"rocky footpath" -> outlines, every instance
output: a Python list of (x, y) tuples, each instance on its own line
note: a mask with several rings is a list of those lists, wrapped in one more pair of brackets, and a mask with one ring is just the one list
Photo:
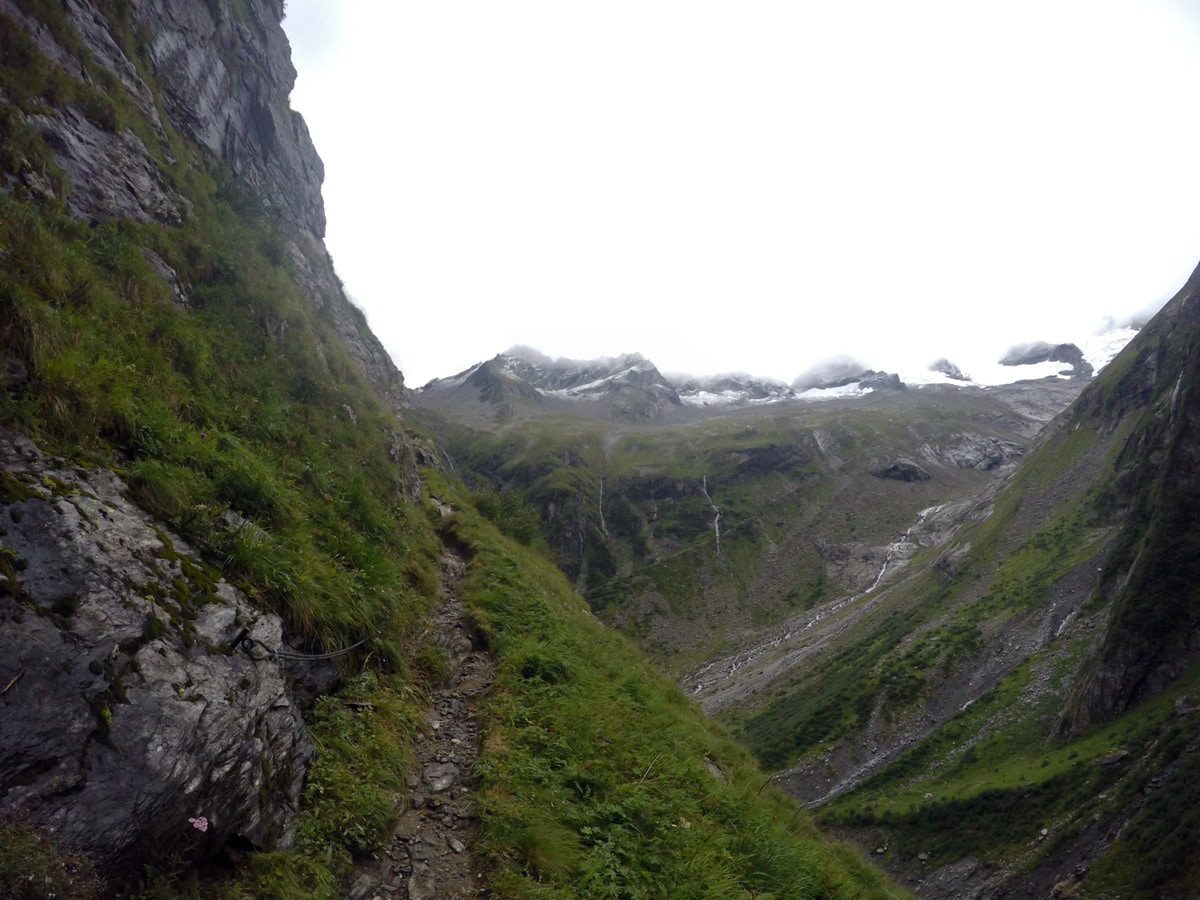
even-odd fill
[(454, 551), (448, 550), (442, 560), (443, 600), (431, 623), (436, 643), (445, 654), (449, 672), (444, 682), (432, 692), (432, 705), (425, 715), (425, 727), (414, 747), (416, 762), (407, 781), (408, 793), (399, 804), (399, 818), (380, 858), (362, 868), (349, 893), (350, 900), (459, 900), (483, 895), (481, 871), (472, 851), (478, 826), (472, 800), (473, 769), (481, 748), (482, 729), (478, 720), (478, 703), (494, 678), (494, 661), (477, 647), (456, 591), (466, 564)]
[(55, 837), (63, 849), (84, 853), (115, 877), (138, 876), (149, 847), (159, 859), (174, 852), (200, 859), (230, 849), (284, 847), (293, 839), (296, 811), (311, 746), (281, 666), (266, 654), (247, 652), (248, 637), (270, 649), (282, 645), (279, 618), (252, 608), (244, 596), (203, 563), (183, 540), (166, 532), (124, 497), (124, 483), (109, 470), (78, 468), (66, 460), (47, 456), (25, 437), (0, 433), (0, 818), (25, 822)]

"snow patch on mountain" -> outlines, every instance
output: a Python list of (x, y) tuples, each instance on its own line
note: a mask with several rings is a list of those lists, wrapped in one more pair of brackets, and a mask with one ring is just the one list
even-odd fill
[(681, 403), (695, 407), (724, 407), (763, 404), (793, 399), (796, 395), (793, 389), (784, 382), (750, 375), (746, 373), (728, 373), (712, 376), (696, 377), (688, 375), (668, 375), (668, 379), (677, 390)]
[[(520, 345), (454, 376), (430, 381), (420, 391), (445, 391), (474, 385), (473, 376), (490, 374), (517, 385), (531, 397), (542, 396), (574, 401), (636, 398), (656, 409), (668, 404), (697, 408), (719, 408), (763, 405), (787, 401), (820, 401), (861, 397), (882, 390), (902, 390), (909, 386), (944, 385), (956, 388), (998, 386), (1031, 379), (1086, 377), (1107, 365), (1137, 335), (1137, 327), (1123, 326), (1096, 333), (1068, 345), (1032, 344), (1005, 354), (1010, 363), (992, 362), (961, 370), (952, 358), (943, 358), (923, 369), (902, 369), (894, 373), (875, 372), (851, 357), (838, 357), (812, 367), (792, 385), (739, 372), (700, 377), (682, 374), (665, 375), (639, 352), (588, 360), (554, 358)], [(1059, 351), (1057, 360), (1035, 360), (1041, 348)], [(1064, 348), (1075, 363), (1062, 361)]]
[(874, 392), (875, 388), (863, 386), (862, 382), (856, 381), (848, 384), (829, 387), (815, 387), (804, 390), (798, 393), (798, 398), (803, 400), (820, 401), (862, 397)]

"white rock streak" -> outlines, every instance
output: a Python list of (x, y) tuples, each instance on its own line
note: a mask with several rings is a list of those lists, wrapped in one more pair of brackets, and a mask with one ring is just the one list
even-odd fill
[(599, 483), (599, 491), (598, 510), (601, 529), (607, 541), (611, 542), (612, 539), (606, 524), (603, 507), (604, 491), (604, 479), (600, 476)]
[(713, 501), (707, 489), (707, 481), (706, 476), (702, 476), (702, 492), (714, 514), (713, 527), (715, 538), (716, 552), (719, 558), (721, 554), (720, 533), (720, 526), (721, 510)]

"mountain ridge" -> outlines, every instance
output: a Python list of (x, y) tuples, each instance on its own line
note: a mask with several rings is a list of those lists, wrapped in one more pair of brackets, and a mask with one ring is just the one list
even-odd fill
[[(889, 581), (876, 601), (880, 615), (911, 616), (921, 625), (880, 660), (872, 701), (844, 738), (829, 733), (778, 776), (797, 795), (827, 809), (825, 820), (849, 825), (865, 840), (897, 845), (890, 868), (927, 896), (954, 897), (967, 890), (987, 896), (1020, 889), (1042, 894), (1066, 883), (1086, 897), (1118, 885), (1117, 893), (1186, 892), (1197, 874), (1175, 859), (1157, 872), (1128, 873), (1155, 840), (1178, 841), (1181, 827), (1156, 786), (1194, 766), (1196, 617), (1188, 547), (1200, 516), (1194, 484), (1195, 435), (1187, 423), (1196, 373), (1197, 277), (1193, 279), (1046, 430), (1010, 477), (974, 500), (952, 534), (921, 551), (926, 564)], [(1018, 822), (994, 828), (993, 841), (1014, 848), (1005, 854), (937, 828), (957, 827), (961, 836), (988, 829), (975, 815), (997, 815), (995, 804), (1010, 796), (1030, 798), (1025, 813), (1045, 826), (1033, 847), (1020, 850)], [(962, 782), (1005, 754), (1039, 761), (1049, 774), (1019, 767), (978, 795)], [(763, 735), (789, 704), (784, 695), (774, 711), (743, 720), (749, 730)], [(792, 675), (791, 691), (822, 691), (823, 678), (809, 665), (809, 676)], [(851, 628), (882, 635), (889, 626), (866, 610)], [(1102, 824), (1093, 830), (1081, 823), (1090, 816)], [(788, 651), (798, 660), (804, 639)], [(1124, 741), (1112, 723), (1125, 721)]]
[(896, 373), (876, 371), (848, 358), (818, 365), (789, 384), (739, 371), (702, 376), (664, 372), (638, 352), (585, 360), (549, 356), (531, 348), (519, 345), (452, 376), (432, 379), (416, 389), (417, 402), (429, 407), (451, 402), (445, 395), (465, 387), (478, 389), (482, 400), (497, 406), (500, 417), (514, 415), (519, 404), (549, 398), (570, 401), (613, 401), (612, 415), (655, 418), (683, 405), (698, 409), (760, 405), (800, 400), (809, 401), (862, 396), (876, 390), (899, 390), (933, 384), (970, 388), (992, 387), (1041, 378), (1067, 378), (1085, 381), (1111, 360), (1136, 332), (1126, 327), (1099, 336), (1087, 354), (1076, 345), (1036, 342), (1014, 348), (997, 361), (996, 372), (985, 382), (974, 381), (955, 364), (944, 359), (935, 361), (924, 374), (908, 376), (910, 383)]

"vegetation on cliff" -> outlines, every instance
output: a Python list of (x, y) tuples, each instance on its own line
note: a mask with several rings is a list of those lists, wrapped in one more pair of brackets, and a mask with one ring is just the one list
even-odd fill
[[(1198, 274), (1123, 353), (1034, 441), (1016, 413), (1042, 384), (1017, 387), (1006, 410), (1003, 396), (913, 391), (875, 401), (707, 413), (649, 424), (607, 418), (597, 407), (515, 403), (496, 416), (486, 395), (473, 402), (468, 383), (420, 401), (466, 473), (541, 519), (543, 535), (596, 614), (636, 638), (724, 721), (788, 792), (822, 809), (818, 820), (846, 832), (921, 891), (1020, 890), (1045, 893), (1061, 883), (1079, 896), (1191, 894), (1199, 890), (1194, 817), (1181, 813), (1195, 793), (1185, 785), (1200, 746), (1195, 669), (1198, 640), (1197, 550), (1200, 371), (1195, 353), (1200, 317)], [(919, 458), (930, 479), (904, 483), (869, 477), (881, 455)]]
[[(480, 770), (483, 883), (497, 896), (741, 896), (812, 897), (897, 895), (850, 851), (826, 844), (799, 809), (768, 788), (748, 757), (646, 663), (633, 647), (598, 624), (539, 550), (509, 540), (475, 510), (476, 500), (445, 473), (427, 469), (421, 488), (415, 463), (421, 440), (378, 395), (345, 345), (345, 322), (366, 325), (340, 292), (314, 293), (307, 284), (337, 279), (319, 246), (264, 209), (246, 185), (169, 123), (152, 121), (86, 48), (57, 6), (22, 0), (21, 12), (41, 22), (89, 77), (74, 76), (48, 59), (18, 21), (0, 20), (0, 117), (5, 122), (0, 222), (1, 428), (25, 434), (80, 468), (112, 468), (126, 481), (129, 497), (196, 547), (206, 563), (283, 619), (291, 646), (314, 654), (337, 651), (342, 686), (305, 712), (315, 746), (293, 843), (271, 850), (167, 845), (147, 870), (92, 872), (65, 847), (60, 854), (17, 821), (0, 827), (0, 890), (13, 897), (50, 885), (79, 896), (104, 895), (137, 883), (151, 896), (341, 897), (357, 863), (377, 852), (399, 810), (428, 686), (441, 676), (439, 653), (423, 624), (438, 591), (438, 554), (448, 540), (472, 559), (463, 596), (499, 665), (498, 683), (486, 702), (487, 730)], [(75, 107), (105, 134), (128, 128), (142, 141), (179, 215), (178, 220), (104, 216), (85, 222), (67, 204), (74, 190), (39, 115)], [(163, 90), (125, 4), (101, 4), (114, 36), (164, 109)], [(477, 506), (527, 543), (538, 543), (508, 497), (484, 494)], [(457, 510), (447, 521), (430, 505), (430, 492)]]

